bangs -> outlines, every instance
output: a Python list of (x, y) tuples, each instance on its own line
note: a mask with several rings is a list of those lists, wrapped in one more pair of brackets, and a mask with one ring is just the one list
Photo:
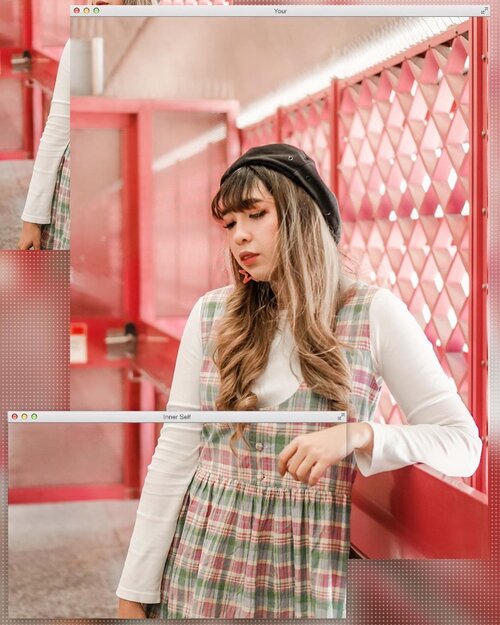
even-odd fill
[(259, 190), (259, 185), (265, 185), (251, 167), (242, 167), (230, 175), (223, 183), (212, 201), (211, 210), (215, 219), (220, 220), (228, 213), (233, 212), (242, 212), (253, 207), (253, 206), (263, 199)]

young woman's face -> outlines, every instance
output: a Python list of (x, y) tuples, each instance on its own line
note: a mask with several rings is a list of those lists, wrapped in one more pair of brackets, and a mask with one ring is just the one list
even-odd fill
[(274, 258), (278, 240), (279, 225), (277, 212), (273, 196), (260, 184), (258, 190), (253, 193), (256, 201), (252, 207), (241, 212), (231, 212), (224, 215), (223, 220), (226, 229), (228, 242), (231, 252), (237, 263), (257, 281), (269, 281), (275, 262)]

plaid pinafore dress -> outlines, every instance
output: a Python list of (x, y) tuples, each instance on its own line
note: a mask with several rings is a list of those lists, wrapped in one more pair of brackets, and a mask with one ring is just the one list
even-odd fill
[(62, 250), (70, 250), (70, 144), (68, 144), (59, 165), (52, 201), (50, 224), (43, 225), (41, 231), (41, 249)]
[[(350, 494), (355, 472), (353, 454), (329, 470), (313, 488), (294, 480), (289, 474), (282, 478), (277, 469), (278, 455), (295, 436), (331, 426), (326, 423), (255, 423), (248, 425), (244, 433), (249, 445), (240, 440), (236, 443), (237, 456), (230, 451), (229, 442), (233, 429), (232, 424), (204, 424), (199, 464), (184, 500), (162, 578), (161, 603), (147, 606), (147, 616), (157, 618), (331, 618), (345, 616), (350, 508)], [(353, 376), (351, 401), (358, 420), (369, 420), (373, 417), (382, 381), (375, 375), (370, 349), (369, 326), (369, 307), (376, 288), (357, 282), (357, 293), (338, 314), (337, 335), (352, 348), (345, 351)], [(218, 372), (210, 356), (213, 352), (214, 322), (222, 316), (230, 286), (206, 294), (202, 309), (202, 338), (204, 357), (200, 378), (202, 410), (214, 410), (219, 387)], [(267, 409), (298, 411), (329, 410), (328, 400), (314, 393), (302, 382), (296, 392), (287, 401)]]

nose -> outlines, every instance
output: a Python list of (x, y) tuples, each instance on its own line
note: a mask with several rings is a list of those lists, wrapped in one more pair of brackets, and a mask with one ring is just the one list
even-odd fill
[(236, 244), (239, 245), (250, 240), (251, 240), (251, 234), (249, 230), (246, 226), (243, 220), (238, 220), (235, 224), (233, 228), (233, 239)]

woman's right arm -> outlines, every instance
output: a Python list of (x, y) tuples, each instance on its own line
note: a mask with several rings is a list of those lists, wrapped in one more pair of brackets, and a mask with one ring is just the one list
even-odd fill
[[(148, 470), (139, 504), (136, 521), (120, 582), (116, 593), (121, 600), (119, 607), (120, 614), (127, 618), (140, 618), (142, 608), (141, 603), (159, 603), (161, 582), (165, 563), (175, 531), (178, 517), (186, 492), (198, 465), (202, 423), (177, 423), (165, 425), (162, 429), (155, 452)], [(168, 406), (170, 411), (200, 411), (199, 386), (199, 375), (203, 358), (200, 320), (201, 300), (194, 307), (188, 319), (179, 348)]]
[(23, 228), (18, 245), (19, 249), (25, 250), (31, 248), (40, 249), (41, 225), (51, 223), (51, 214), (52, 200), (54, 193), (59, 165), (70, 140), (70, 41), (65, 46), (62, 53), (57, 74), (49, 115), (40, 142), (33, 169), (33, 173), (22, 217)]
[(136, 521), (124, 567), (116, 594), (122, 599), (144, 603), (159, 603), (161, 580), (167, 555), (175, 532), (177, 520), (185, 495), (198, 464), (202, 424), (170, 424), (163, 426), (156, 449), (145, 480), (138, 508)]

